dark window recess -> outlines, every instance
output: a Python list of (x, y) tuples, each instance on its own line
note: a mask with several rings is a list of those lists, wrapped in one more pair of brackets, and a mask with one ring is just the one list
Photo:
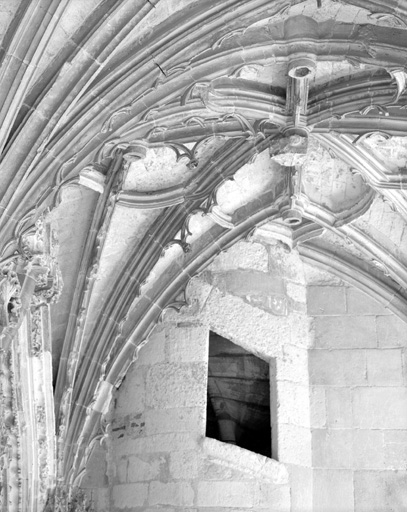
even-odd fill
[(247, 351), (211, 331), (209, 341), (209, 350), (206, 436), (225, 442), (233, 444), (271, 458), (270, 386), (269, 371), (269, 364)]

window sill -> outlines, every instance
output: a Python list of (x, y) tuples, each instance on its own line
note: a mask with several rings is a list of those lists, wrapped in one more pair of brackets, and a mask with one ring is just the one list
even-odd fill
[(286, 466), (279, 462), (264, 456), (255, 453), (235, 445), (225, 443), (212, 438), (204, 437), (202, 443), (204, 456), (212, 461), (224, 466), (240, 471), (247, 474), (253, 478), (278, 485), (288, 484), (288, 474)]

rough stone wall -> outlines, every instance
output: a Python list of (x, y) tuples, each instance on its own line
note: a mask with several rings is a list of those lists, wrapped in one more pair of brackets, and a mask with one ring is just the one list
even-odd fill
[[(388, 510), (401, 511), (407, 502), (406, 442), (407, 438), (407, 392), (406, 357), (407, 337), (405, 325), (383, 306), (336, 278), (303, 265), (297, 253), (280, 244), (266, 247), (260, 244), (240, 242), (217, 258), (202, 276), (190, 283), (188, 294), (191, 305), (180, 313), (167, 312), (132, 366), (115, 397), (109, 430), (107, 466), (102, 464), (103, 452), (96, 450), (82, 484), (93, 492), (97, 511), (153, 511), (224, 512), (263, 511), (300, 512), (315, 511), (370, 512)], [(213, 330), (270, 362), (272, 437), (274, 460), (205, 437), (206, 391), (209, 330)]]
[(184, 510), (190, 512), (207, 511), (267, 510), (270, 502), (275, 502), (279, 510), (288, 510), (285, 504), (289, 502), (288, 475), (284, 468), (278, 463), (256, 454), (246, 456), (246, 452), (238, 447), (226, 445), (215, 440), (204, 438), (207, 388), (208, 332), (207, 326), (189, 322), (180, 322), (173, 325), (169, 323), (155, 332), (146, 346), (141, 349), (139, 358), (130, 371), (118, 393), (112, 426), (111, 448), (112, 452), (110, 510), (119, 511), (165, 510), (169, 512)]

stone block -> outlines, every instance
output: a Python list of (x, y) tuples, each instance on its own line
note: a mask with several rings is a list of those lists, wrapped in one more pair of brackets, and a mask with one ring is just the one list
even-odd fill
[(223, 507), (231, 507), (252, 508), (254, 504), (255, 485), (254, 482), (230, 481), (198, 481), (197, 502), (198, 507), (214, 507), (218, 508)]
[(194, 502), (194, 491), (190, 482), (166, 482), (154, 481), (150, 483), (148, 496), (149, 505), (175, 505), (181, 507), (188, 506), (192, 506)]
[(332, 387), (330, 388), (326, 388), (326, 398), (327, 420), (327, 426), (333, 428), (349, 428), (353, 426), (353, 419), (352, 404), (351, 389), (346, 387), (338, 388)]
[(283, 424), (279, 425), (278, 438), (278, 449), (279, 459), (282, 463), (297, 464), (297, 465), (310, 466), (312, 457), (311, 450), (311, 433), (309, 428), (300, 427), (291, 425)]
[(378, 346), (384, 348), (403, 347), (407, 347), (407, 324), (395, 315), (390, 316), (377, 316), (377, 332)]
[(180, 364), (172, 363), (156, 365), (150, 368), (147, 377), (147, 382), (146, 405), (151, 408), (160, 409), (199, 406), (206, 406), (207, 384), (207, 363), (202, 363)]
[(130, 454), (139, 455), (137, 454), (158, 453), (167, 453), (173, 450), (192, 450), (197, 448), (197, 438), (196, 434), (180, 433), (168, 433), (166, 434), (159, 434), (136, 439), (127, 438), (120, 442), (116, 442), (115, 447), (115, 456), (118, 458), (125, 457)]
[(308, 349), (302, 348), (289, 344), (283, 344), (281, 351), (281, 356), (277, 358), (277, 372), (276, 376), (277, 380), (281, 380), (306, 384), (308, 383)]
[(355, 512), (380, 512), (389, 511), (400, 512), (406, 509), (407, 503), (407, 471), (357, 471), (354, 476), (355, 496)]
[(353, 458), (353, 469), (385, 469), (385, 465), (384, 458), (385, 458), (383, 437), (383, 431), (379, 430), (363, 430), (356, 429), (352, 430), (353, 438), (352, 448)]
[(145, 345), (140, 349), (137, 360), (137, 365), (151, 365), (164, 362), (165, 358), (165, 330), (158, 331), (154, 330), (152, 334), (147, 341)]
[(310, 386), (310, 407), (310, 426), (314, 428), (324, 428), (327, 423), (326, 400), (326, 391), (324, 387), (320, 386)]
[(290, 512), (291, 506), (290, 489), (288, 485), (284, 486), (278, 486), (266, 483), (258, 483), (255, 488), (254, 501), (254, 510), (258, 511), (263, 510), (272, 510), (278, 512)]
[(278, 408), (278, 422), (300, 426), (309, 427), (310, 423), (309, 387), (304, 385), (283, 381), (279, 381), (277, 384)]
[(353, 406), (354, 426), (358, 428), (375, 429), (407, 429), (407, 389), (399, 387), (378, 387), (374, 388), (357, 388), (352, 390)]
[(238, 269), (251, 269), (263, 272), (267, 272), (268, 268), (268, 256), (267, 249), (262, 244), (250, 242), (240, 241), (231, 247), (225, 252), (220, 253), (215, 259), (208, 269), (211, 271), (216, 271)]
[(144, 436), (145, 432), (145, 421), (143, 413), (134, 413), (136, 414), (127, 415), (123, 417), (119, 417), (113, 420), (111, 430), (112, 433), (111, 436), (113, 440), (117, 440), (129, 437), (135, 438)]
[(291, 499), (291, 512), (311, 512), (313, 509), (313, 469), (294, 465), (288, 465), (288, 469), (290, 477)]
[(102, 512), (108, 512), (111, 510), (109, 505), (110, 497), (110, 488), (99, 488), (92, 491), (93, 505), (96, 510)]
[(312, 347), (314, 342), (313, 329), (313, 320), (315, 319), (310, 319), (307, 315), (295, 313), (292, 313), (289, 318), (290, 326), (290, 339), (289, 343), (300, 348), (308, 349)]
[(351, 315), (391, 315), (391, 312), (387, 309), (381, 304), (367, 294), (357, 289), (350, 287), (352, 288), (346, 288), (347, 313)]
[(314, 473), (313, 491), (314, 503), (312, 510), (314, 512), (354, 512), (354, 500), (353, 471), (344, 469), (316, 469)]
[(361, 350), (309, 350), (309, 359), (310, 383), (315, 385), (336, 386), (359, 386), (367, 383), (366, 368), (366, 360), (365, 351)]
[[(288, 483), (288, 473), (285, 465), (275, 460), (228, 443), (224, 443), (214, 439), (208, 438), (204, 438), (202, 444), (203, 452), (205, 458), (216, 464), (221, 464), (224, 468), (228, 469), (232, 468), (238, 471), (241, 479), (253, 479), (275, 485), (283, 485)], [(231, 475), (228, 471), (227, 475)]]
[(376, 348), (377, 346), (375, 317), (371, 316), (327, 316), (323, 317), (316, 317), (314, 325), (314, 348), (336, 349), (359, 348)]
[(183, 479), (185, 480), (197, 478), (198, 474), (198, 457), (196, 451), (175, 451), (170, 454), (170, 462), (169, 466), (170, 474), (171, 479), (177, 480), (178, 479)]
[(144, 505), (146, 501), (148, 494), (148, 484), (144, 483), (133, 483), (127, 484), (117, 485), (113, 486), (112, 493), (112, 503), (116, 510), (128, 509), (132, 509), (135, 507)]
[(295, 283), (291, 282), (287, 282), (286, 284), (287, 294), (288, 296), (291, 300), (300, 304), (306, 304), (307, 302), (307, 288), (302, 284)]
[(150, 436), (156, 434), (176, 432), (195, 432), (203, 436), (206, 428), (206, 417), (205, 419), (206, 410), (202, 407), (193, 407), (189, 408), (181, 408), (157, 410), (155, 409), (145, 411), (146, 435)]
[(165, 457), (161, 455), (138, 455), (140, 456), (130, 455), (128, 460), (127, 481), (130, 482), (139, 482), (157, 479), (166, 461)]
[(133, 365), (130, 369), (117, 394), (117, 397), (115, 409), (115, 417), (118, 418), (129, 414), (142, 412), (144, 410), (145, 400), (145, 374), (143, 370), (135, 365)]
[(178, 325), (171, 328), (167, 334), (166, 341), (166, 348), (167, 360), (170, 362), (182, 363), (197, 362), (207, 362), (208, 358), (209, 334), (209, 329), (205, 326), (198, 326), (192, 324), (188, 325)]
[(207, 280), (217, 288), (224, 294), (232, 295), (240, 298), (256, 307), (263, 309), (277, 315), (287, 315), (287, 299), (285, 289), (284, 280), (279, 276), (273, 276), (256, 271), (238, 270), (212, 274), (210, 273), (205, 274)]
[(224, 296), (217, 290), (209, 298), (204, 309), (204, 320), (218, 334), (225, 337), (249, 351), (264, 358), (277, 356), (280, 351), (281, 344), (290, 343), (291, 335), (290, 318), (281, 316), (274, 316), (246, 303), (240, 298), (228, 295)]
[(402, 359), (401, 349), (393, 349), (389, 350), (383, 349), (377, 349), (375, 350), (366, 350), (367, 362), (367, 372), (368, 384), (376, 386), (399, 386), (403, 384)]
[(401, 430), (397, 431), (387, 430), (383, 431), (384, 441), (384, 460), (386, 469), (406, 469), (407, 463), (407, 430)]
[(222, 462), (214, 461), (204, 458), (199, 461), (199, 476), (200, 480), (209, 481), (236, 481), (244, 479), (247, 475), (242, 471), (233, 467), (229, 467)]
[(327, 429), (316, 429), (312, 431), (312, 465), (316, 468), (346, 469), (352, 467), (352, 430), (348, 429), (335, 430)]
[(117, 484), (122, 484), (127, 483), (128, 462), (128, 458), (125, 456), (123, 456), (119, 458), (116, 458), (115, 463), (115, 474), (114, 483)]
[(268, 296), (271, 294), (285, 294), (285, 286), (283, 278), (279, 276), (273, 276), (256, 271), (248, 270), (231, 270), (212, 274), (208, 274), (208, 279), (218, 288), (224, 293), (229, 293), (236, 296), (243, 297), (247, 297), (252, 295), (259, 296)]
[(88, 460), (86, 467), (86, 472), (84, 476), (81, 481), (81, 488), (102, 488), (107, 486), (107, 464), (106, 460), (107, 454), (105, 447), (99, 444), (95, 444), (93, 448), (91, 455)]
[(346, 287), (328, 286), (311, 286), (307, 288), (307, 311), (309, 315), (313, 316), (342, 315), (346, 313), (346, 295), (345, 297)]

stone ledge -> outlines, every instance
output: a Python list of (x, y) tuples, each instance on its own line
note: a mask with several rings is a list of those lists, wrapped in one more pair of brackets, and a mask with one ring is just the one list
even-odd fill
[(245, 449), (210, 438), (203, 438), (202, 445), (203, 451), (203, 455), (209, 459), (227, 467), (232, 468), (247, 474), (256, 479), (278, 485), (288, 484), (288, 474), (286, 466), (272, 459), (249, 451)]

